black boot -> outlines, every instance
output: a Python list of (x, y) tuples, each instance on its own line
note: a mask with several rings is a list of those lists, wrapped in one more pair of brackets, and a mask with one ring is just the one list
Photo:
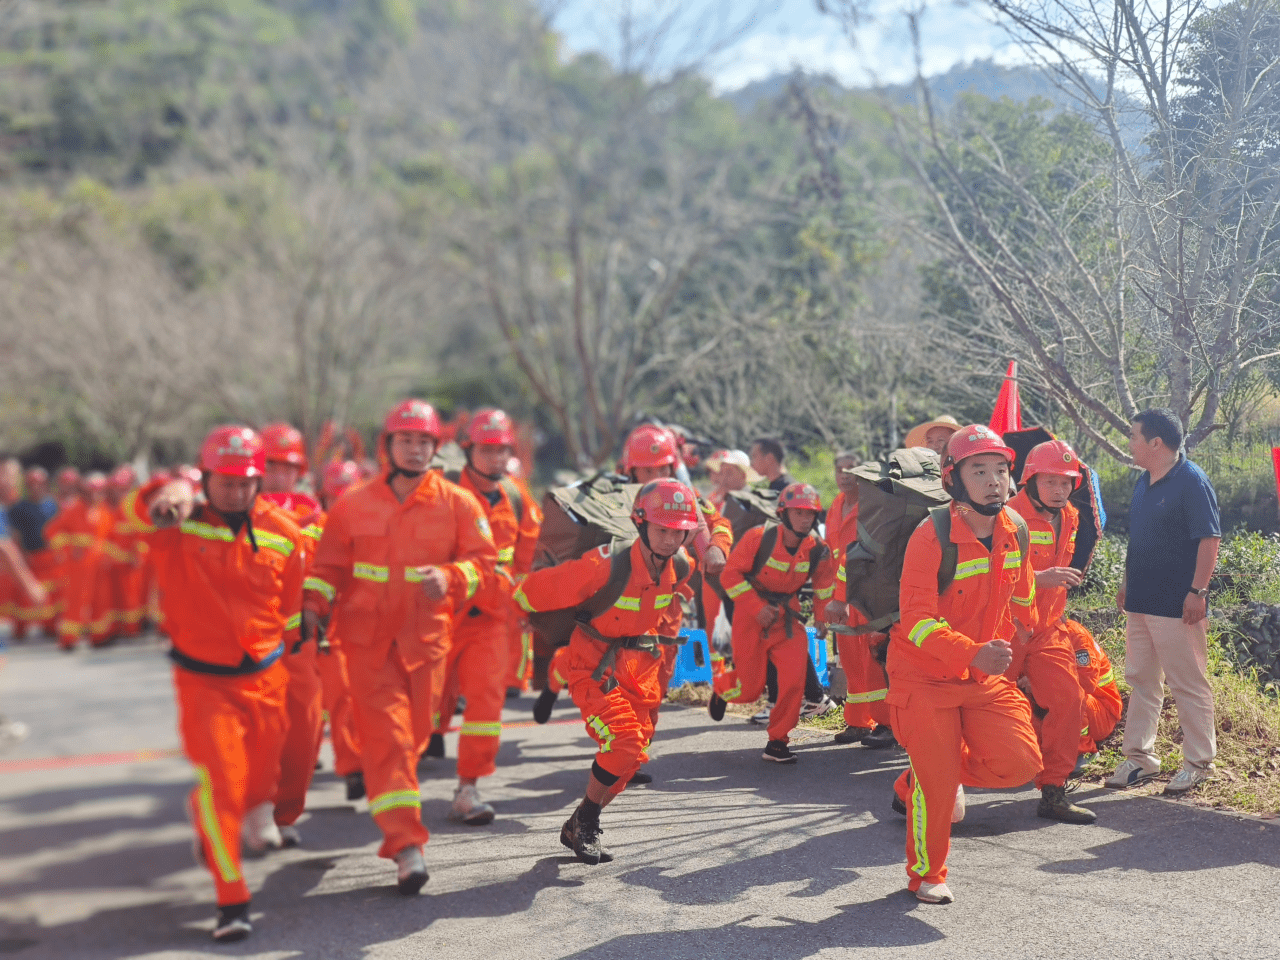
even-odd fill
[(1096, 822), (1096, 815), (1092, 810), (1073, 804), (1066, 798), (1064, 786), (1047, 786), (1042, 787), (1042, 796), (1037, 811), (1039, 817), (1068, 823), (1086, 825)]
[(548, 688), (543, 690), (539, 695), (533, 708), (533, 717), (538, 724), (545, 724), (549, 719), (558, 697), (558, 692)]
[(871, 749), (882, 749), (897, 746), (897, 742), (892, 730), (889, 726), (879, 725), (860, 741), (862, 745)]
[(364, 780), (362, 771), (357, 771), (345, 776), (346, 791), (346, 799), (353, 802), (366, 796), (366, 786)]
[(717, 722), (722, 720), (725, 714), (727, 706), (727, 702), (713, 692), (710, 700), (708, 704), (708, 712), (712, 720)]
[(834, 735), (833, 741), (838, 744), (851, 744), (860, 743), (872, 732), (870, 728), (850, 726), (846, 725), (844, 729)]
[(445, 756), (445, 746), (442, 733), (432, 733), (427, 747), (423, 754), (423, 758), (443, 759)]
[(600, 838), (603, 831), (600, 825), (598, 807), (589, 814), (581, 804), (562, 827), (560, 839), (563, 845), (573, 850), (578, 860), (589, 865), (612, 862), (613, 855), (603, 847)]

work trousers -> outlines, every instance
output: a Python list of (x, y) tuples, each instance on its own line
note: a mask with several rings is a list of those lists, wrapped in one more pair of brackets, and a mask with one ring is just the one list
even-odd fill
[(1159, 766), (1160, 761), (1153, 751), (1163, 703), (1164, 686), (1167, 682), (1175, 702), (1183, 737), (1183, 757), (1188, 766), (1202, 770), (1208, 768), (1216, 755), (1216, 737), (1213, 694), (1207, 678), (1207, 618), (1194, 625), (1185, 625), (1180, 618), (1154, 616), (1129, 612), (1127, 616), (1125, 677), (1131, 688), (1122, 749), (1127, 758), (1136, 760), (1149, 769)]

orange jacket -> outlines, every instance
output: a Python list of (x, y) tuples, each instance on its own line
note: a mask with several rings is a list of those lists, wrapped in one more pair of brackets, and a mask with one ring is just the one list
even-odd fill
[[(1068, 567), (1075, 549), (1079, 520), (1078, 510), (1068, 503), (1060, 513), (1062, 535), (1056, 544), (1053, 525), (1039, 515), (1024, 489), (1008, 504), (1026, 520), (1030, 535), (1030, 552), (1033, 569), (1038, 572), (1054, 567)], [(1042, 630), (1060, 622), (1065, 616), (1068, 591), (1066, 587), (1039, 588), (1036, 600), (1037, 620)]]
[[(630, 578), (614, 606), (589, 622), (602, 635), (608, 637), (658, 635), (659, 628), (668, 620), (670, 608), (679, 603), (675, 593), (684, 580), (678, 580), (674, 562), (666, 562), (656, 583), (650, 576), (641, 552), (641, 541), (632, 544)], [(530, 573), (515, 591), (514, 598), (520, 607), (529, 613), (569, 608), (583, 603), (603, 587), (609, 579), (612, 563), (609, 545), (604, 545), (574, 560)], [(573, 636), (595, 641), (576, 628)]]
[(723, 516), (715, 504), (707, 498), (699, 496), (698, 503), (710, 534), (710, 546), (720, 547), (727, 559), (731, 552), (734, 542), (732, 526)]
[[(830, 552), (823, 541), (812, 532), (803, 539), (793, 554), (784, 546), (783, 529), (779, 528), (772, 554), (767, 558), (756, 579), (761, 588), (769, 592), (792, 594), (786, 605), (799, 614), (799, 601), (795, 595), (812, 575), (815, 604), (825, 604), (833, 598), (836, 568)], [(735, 602), (735, 618), (742, 616), (754, 617), (767, 603), (745, 578), (751, 572), (766, 526), (749, 529), (734, 547), (721, 577), (721, 582), (729, 599)], [(814, 550), (823, 547), (821, 558), (811, 570)]]
[(83, 500), (78, 500), (49, 522), (53, 530), (51, 544), (63, 553), (65, 560), (80, 563), (98, 562), (105, 559), (112, 560), (127, 556), (111, 541), (115, 533), (118, 514), (108, 503), (91, 504)]
[[(522, 512), (519, 520), (503, 486), (499, 485), (492, 495), (481, 492), (468, 469), (464, 469), (455, 484), (474, 496), (487, 517), (498, 556), (498, 568), (490, 586), (474, 598), (474, 606), (504, 616), (510, 602), (516, 580), (531, 570), (542, 518), (539, 508), (521, 488)], [(466, 608), (458, 610), (460, 614), (466, 612)]]
[[(836, 581), (838, 593), (834, 598), (843, 602), (846, 579), (844, 551), (857, 540), (858, 502), (853, 501), (851, 510), (845, 516), (846, 496), (838, 492), (827, 512), (825, 539), (831, 549), (833, 561), (836, 565)], [(851, 606), (849, 610), (848, 625), (855, 628), (866, 622), (860, 611)], [(815, 603), (815, 619), (825, 621), (826, 602)]]
[(129, 494), (121, 507), (151, 547), (166, 629), (178, 654), (206, 664), (231, 668), (259, 662), (299, 637), (304, 555), (301, 532), (286, 512), (264, 500), (255, 500), (248, 524), (235, 533), (215, 510), (199, 504), (189, 519), (176, 526), (157, 530), (151, 523), (146, 504), (165, 481), (156, 480)]
[[(383, 475), (350, 489), (331, 506), (305, 589), (304, 607), (323, 616), (333, 612), (333, 627), (346, 650), (384, 656), (393, 641), (409, 670), (446, 652), (450, 639), (452, 614), (490, 585), (498, 556), (483, 510), (472, 495), (430, 471), (403, 503), (397, 499)], [(446, 599), (434, 603), (425, 596), (417, 568), (430, 565), (444, 570), (449, 582)]]
[(939, 597), (937, 576), (942, 554), (934, 523), (926, 518), (911, 536), (905, 554), (900, 589), (900, 621), (891, 628), (887, 670), (890, 682), (889, 702), (903, 705), (902, 697), (914, 686), (943, 687), (959, 681), (989, 682), (988, 676), (969, 667), (978, 647), (997, 638), (1015, 642), (1013, 617), (1032, 629), (1036, 625), (1034, 572), (1029, 557), (1021, 557), (1015, 527), (1005, 511), (997, 516), (991, 553), (979, 542), (955, 504), (951, 505), (951, 540), (959, 548), (955, 579)]

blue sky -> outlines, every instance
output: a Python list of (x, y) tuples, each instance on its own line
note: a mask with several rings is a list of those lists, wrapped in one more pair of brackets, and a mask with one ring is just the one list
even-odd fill
[[(819, 13), (813, 0), (723, 0), (700, 3), (696, 0), (680, 0), (684, 9), (711, 13), (712, 28), (701, 31), (704, 36), (718, 32), (715, 23), (752, 21), (735, 42), (705, 68), (719, 91), (735, 89), (751, 81), (799, 66), (810, 72), (832, 73), (848, 85), (865, 85), (874, 81), (899, 82), (911, 78), (913, 70), (907, 26), (899, 11), (904, 5), (894, 0), (872, 0), (873, 20), (858, 31), (857, 44), (851, 44), (835, 21)], [(928, 7), (922, 22), (922, 45), (926, 75), (944, 72), (956, 63), (990, 56), (1005, 64), (1020, 59), (979, 3), (959, 4), (943, 0)], [(554, 22), (571, 51), (601, 50), (614, 57), (618, 48), (616, 3), (609, 0), (565, 0)], [(697, 13), (685, 15), (680, 42), (697, 34), (695, 23), (707, 21)], [(633, 7), (668, 8), (672, 0), (632, 0)]]

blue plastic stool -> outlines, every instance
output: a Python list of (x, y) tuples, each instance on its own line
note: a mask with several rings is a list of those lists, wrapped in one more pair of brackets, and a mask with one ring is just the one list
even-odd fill
[(809, 652), (815, 666), (817, 677), (823, 687), (828, 687), (830, 683), (830, 673), (828, 667), (828, 645), (826, 640), (818, 637), (816, 629), (809, 626), (807, 629), (809, 641)]
[(673, 689), (686, 683), (712, 683), (711, 655), (706, 631), (698, 629), (681, 629), (680, 635), (687, 638), (685, 644), (679, 648), (673, 676), (670, 685)]

